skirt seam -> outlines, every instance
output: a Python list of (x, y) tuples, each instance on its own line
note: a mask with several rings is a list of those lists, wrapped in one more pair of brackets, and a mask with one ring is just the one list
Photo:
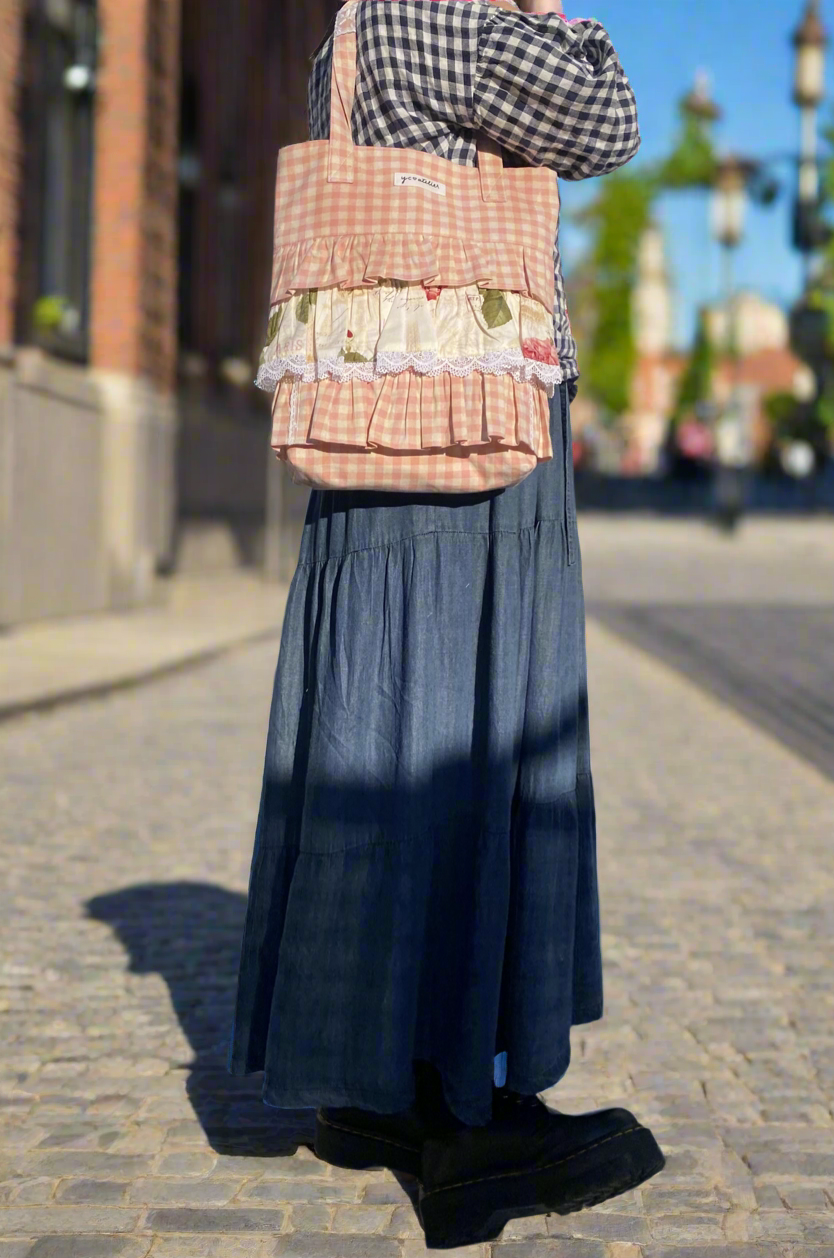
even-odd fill
[[(394, 838), (373, 839), (353, 846), (334, 848), (323, 851), (315, 851), (284, 842), (272, 845), (265, 840), (262, 845), (265, 850), (276, 851), (291, 847), (298, 855), (324, 858), (354, 851), (365, 851), (373, 847), (396, 845), (422, 840), (429, 834), (445, 829), (445, 826), (434, 826), (429, 829)], [(537, 801), (537, 807), (552, 807), (566, 798), (577, 793), (577, 786), (575, 786), (546, 801)], [(502, 837), (506, 835), (506, 828), (482, 827), (478, 832), (484, 836)], [(590, 778), (590, 772), (577, 773), (577, 783), (584, 778)]]
[(563, 522), (559, 518), (546, 517), (520, 529), (461, 530), (435, 529), (377, 543), (371, 546), (359, 547), (329, 555), (322, 559), (299, 559), (298, 568), (302, 569), (318, 567), (334, 561), (340, 561), (356, 554), (388, 549), (427, 537), (436, 536), (465, 537), (496, 537), (509, 536), (518, 537), (535, 530), (542, 524), (554, 524), (562, 526)]

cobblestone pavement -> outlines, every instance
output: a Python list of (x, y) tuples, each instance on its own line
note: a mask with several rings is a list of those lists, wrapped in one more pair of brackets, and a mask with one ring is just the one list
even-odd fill
[[(233, 1080), (224, 1070), (275, 653), (275, 643), (255, 646), (143, 689), (9, 722), (0, 728), (0, 838), (9, 904), (0, 921), (0, 1002), (4, 1049), (0, 1066), (0, 1258), (411, 1258), (426, 1251), (407, 1181), (383, 1172), (356, 1174), (324, 1166), (300, 1142), (312, 1136), (309, 1111), (281, 1116), (260, 1103), (259, 1076)], [(507, 1226), (499, 1244), (462, 1251), (476, 1258), (832, 1258), (834, 1254), (834, 843), (834, 782), (664, 665), (591, 622), (588, 635), (607, 991), (604, 1021), (575, 1031), (573, 1068), (546, 1099), (570, 1111), (623, 1102), (653, 1127), (669, 1157), (667, 1169), (643, 1188), (577, 1216), (521, 1219)]]

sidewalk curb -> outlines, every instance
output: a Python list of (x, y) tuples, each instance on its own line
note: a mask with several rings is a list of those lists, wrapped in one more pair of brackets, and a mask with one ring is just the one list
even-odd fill
[(28, 714), (40, 713), (118, 692), (130, 690), (203, 665), (244, 647), (267, 641), (280, 639), (282, 629), (280, 625), (254, 631), (222, 643), (190, 652), (163, 663), (127, 672), (102, 681), (85, 683), (73, 688), (58, 690), (30, 699), (17, 700), (4, 704), (0, 699), (0, 724)]

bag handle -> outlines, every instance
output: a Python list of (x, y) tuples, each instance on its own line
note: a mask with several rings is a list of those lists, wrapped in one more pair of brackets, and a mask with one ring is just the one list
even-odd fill
[[(354, 159), (355, 147), (352, 140), (351, 117), (355, 94), (356, 72), (356, 7), (359, 0), (347, 0), (337, 14), (334, 28), (331, 79), (330, 131), (327, 179), (329, 183), (352, 183), (354, 179)], [(503, 201), (507, 198), (503, 178), (503, 163), (500, 146), (484, 134), (478, 133), (476, 142), (482, 199), (487, 202)]]
[(354, 182), (354, 147), (352, 139), (351, 118), (355, 92), (356, 68), (356, 35), (355, 12), (358, 0), (348, 0), (337, 13), (334, 29), (332, 50), (330, 128), (328, 166), (328, 182)]
[(476, 146), (482, 199), (487, 202), (502, 202), (506, 200), (506, 188), (503, 175), (504, 168), (501, 148), (496, 142), (481, 132), (476, 134)]

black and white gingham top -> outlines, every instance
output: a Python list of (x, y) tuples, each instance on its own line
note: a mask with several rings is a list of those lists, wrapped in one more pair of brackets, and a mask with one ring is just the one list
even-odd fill
[[(528, 14), (479, 0), (372, 0), (357, 7), (357, 76), (352, 128), (354, 144), (422, 149), (464, 165), (477, 165), (474, 133), (480, 129), (502, 146), (507, 166), (534, 165), (555, 169), (563, 179), (576, 180), (605, 174), (627, 163), (639, 149), (640, 137), (634, 94), (606, 31), (595, 19), (569, 21), (557, 14)], [(332, 25), (314, 57), (307, 91), (310, 140), (329, 137)], [(554, 244), (555, 288), (554, 337), (566, 380), (578, 377), (576, 346), (569, 324), (558, 239)]]

